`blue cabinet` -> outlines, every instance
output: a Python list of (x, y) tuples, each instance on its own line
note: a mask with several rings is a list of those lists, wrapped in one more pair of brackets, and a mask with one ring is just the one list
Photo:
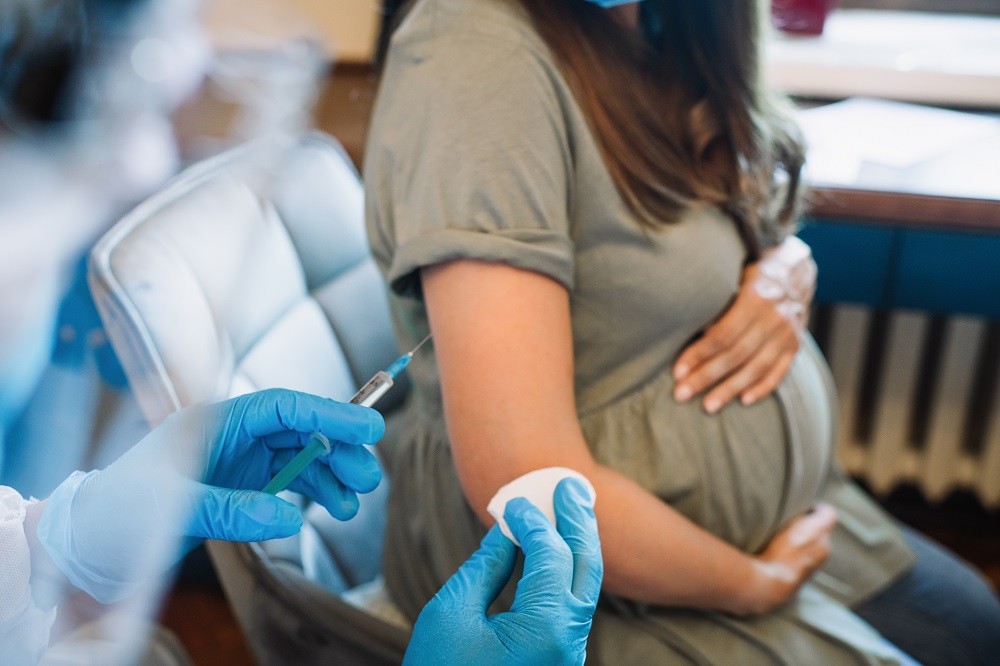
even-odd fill
[(811, 246), (819, 269), (817, 303), (855, 303), (880, 308), (897, 308), (918, 309), (941, 313), (961, 313), (1000, 319), (1000, 234), (944, 231), (886, 227), (852, 221), (818, 220), (807, 223), (800, 232), (800, 237)]
[(895, 233), (892, 229), (839, 222), (810, 222), (802, 228), (799, 235), (811, 248), (819, 269), (817, 301), (824, 303), (853, 303), (879, 307), (888, 307), (890, 295), (890, 279)]

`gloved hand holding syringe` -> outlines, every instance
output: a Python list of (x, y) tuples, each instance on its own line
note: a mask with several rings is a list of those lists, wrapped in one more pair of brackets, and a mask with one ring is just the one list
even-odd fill
[[(291, 482), (318, 457), (331, 451), (332, 445), (326, 436), (318, 432), (312, 434), (303, 450), (279, 471), (262, 491), (267, 493), (276, 494), (288, 487)], [(401, 356), (385, 369), (379, 371), (359, 389), (349, 402), (360, 406), (371, 407), (393, 386), (395, 380), (409, 364), (415, 352), (431, 338), (429, 334), (412, 350)]]

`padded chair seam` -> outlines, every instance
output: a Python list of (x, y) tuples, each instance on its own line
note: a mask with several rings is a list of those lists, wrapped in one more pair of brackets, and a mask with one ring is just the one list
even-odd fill
[(307, 291), (307, 294), (315, 298), (316, 293), (324, 290), (333, 283), (338, 281), (347, 275), (365, 266), (374, 259), (369, 255), (365, 255), (344, 268), (322, 283)]
[[(314, 302), (322, 314), (324, 319), (330, 324), (330, 328), (337, 342), (340, 347), (340, 339), (320, 304), (311, 291), (306, 291), (293, 301), (284, 309), (270, 321), (269, 325), (247, 346), (244, 352), (240, 356), (238, 360), (241, 362), (247, 358), (268, 335), (275, 325), (283, 319), (294, 310), (299, 307), (305, 302), (310, 300)], [(236, 363), (237, 359), (234, 359), (234, 367), (240, 367), (239, 363)]]

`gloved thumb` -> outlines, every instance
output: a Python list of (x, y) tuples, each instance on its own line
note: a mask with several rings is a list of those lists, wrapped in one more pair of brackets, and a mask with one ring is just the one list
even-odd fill
[(446, 598), (441, 600), (448, 606), (481, 609), (484, 614), (499, 595), (511, 577), (516, 560), (516, 549), (513, 543), (503, 535), (498, 525), (494, 525), (484, 538), (480, 547), (459, 569), (446, 583), (437, 596)]
[(235, 490), (195, 483), (189, 491), (192, 513), (186, 532), (187, 536), (237, 542), (254, 542), (287, 537), (298, 533), (302, 526), (302, 514), (296, 506), (271, 494), (249, 490)]

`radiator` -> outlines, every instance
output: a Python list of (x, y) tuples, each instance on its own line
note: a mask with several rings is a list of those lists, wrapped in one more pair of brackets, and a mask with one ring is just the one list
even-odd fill
[(907, 310), (886, 311), (851, 305), (822, 305), (815, 308), (812, 329), (829, 362), (839, 394), (838, 446), (840, 459), (850, 473), (866, 481), (875, 493), (884, 495), (902, 483), (916, 484), (930, 501), (938, 501), (955, 489), (972, 490), (988, 508), (1000, 508), (1000, 321), (954, 315), (947, 316)]

